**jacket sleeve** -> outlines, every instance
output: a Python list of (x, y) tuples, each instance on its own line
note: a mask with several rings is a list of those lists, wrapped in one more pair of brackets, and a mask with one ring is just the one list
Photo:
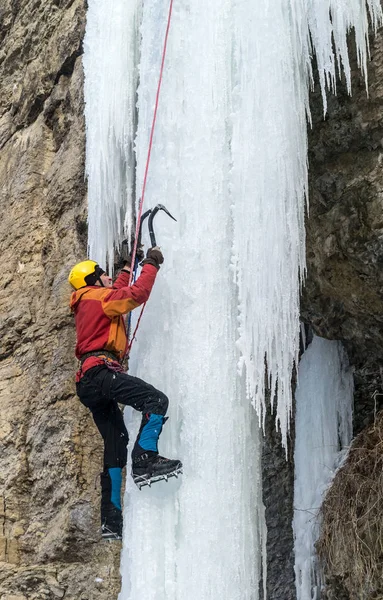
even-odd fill
[(130, 274), (128, 272), (124, 271), (120, 271), (120, 272), (115, 281), (113, 285), (113, 289), (119, 289), (123, 287), (128, 287), (129, 283)]
[[(126, 314), (138, 306), (146, 302), (149, 297), (158, 271), (153, 265), (147, 264), (143, 268), (139, 277), (135, 283), (131, 286), (126, 285), (117, 289), (113, 289), (105, 295), (102, 301), (102, 307), (105, 314), (110, 318), (121, 315)], [(129, 273), (121, 273), (115, 282), (120, 283), (125, 280), (120, 280), (121, 275), (129, 280)]]

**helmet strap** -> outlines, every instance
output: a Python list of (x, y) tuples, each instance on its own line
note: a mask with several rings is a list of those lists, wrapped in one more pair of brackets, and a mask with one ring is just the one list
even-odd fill
[(102, 274), (106, 273), (105, 272), (101, 267), (100, 269), (99, 265), (96, 265), (94, 272), (88, 275), (84, 278), (85, 280), (86, 285), (94, 286), (96, 283), (98, 281), (102, 287), (105, 287), (101, 279)]

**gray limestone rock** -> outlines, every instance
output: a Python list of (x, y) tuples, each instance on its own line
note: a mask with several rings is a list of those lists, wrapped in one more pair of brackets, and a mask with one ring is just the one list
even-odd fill
[(3, 0), (0, 7), (0, 79), (2, 93), (0, 97), (0, 246), (2, 258), (2, 285), (0, 291), (0, 401), (2, 409), (0, 419), (0, 597), (7, 600), (80, 599), (104, 600), (117, 596), (120, 587), (119, 564), (120, 544), (104, 545), (99, 540), (99, 498), (95, 483), (102, 464), (102, 449), (92, 419), (75, 396), (74, 375), (77, 366), (73, 354), (75, 339), (73, 320), (68, 307), (70, 292), (67, 277), (70, 267), (86, 255), (86, 190), (84, 180), (84, 144), (82, 42), (85, 26), (85, 0)]

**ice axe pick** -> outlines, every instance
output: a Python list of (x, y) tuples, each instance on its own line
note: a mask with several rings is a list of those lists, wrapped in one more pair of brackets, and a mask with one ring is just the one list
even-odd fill
[[(151, 211), (149, 214), (148, 226), (151, 243), (151, 247), (153, 247), (157, 246), (157, 244), (153, 225), (153, 221), (156, 214), (161, 210), (163, 210), (169, 217), (175, 221), (178, 221), (171, 214), (165, 206), (161, 204), (157, 204)], [(141, 222), (142, 224), (142, 220), (141, 218)]]

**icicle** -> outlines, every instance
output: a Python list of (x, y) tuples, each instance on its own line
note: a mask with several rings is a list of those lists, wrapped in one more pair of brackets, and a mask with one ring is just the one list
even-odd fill
[(319, 338), (314, 336), (313, 341), (304, 353), (299, 366), (299, 382), (296, 393), (296, 438), (294, 458), (295, 470), (294, 503), (295, 508), (293, 525), (295, 541), (295, 565), (297, 600), (319, 600), (321, 579), (315, 556), (315, 544), (319, 535), (319, 526), (318, 513), (326, 491), (352, 438), (353, 378), (345, 353), (340, 343)]
[(255, 3), (244, 0), (233, 4), (233, 108), (230, 116), (232, 129), (231, 143), (232, 163), (230, 183), (234, 226), (234, 266), (239, 295), (238, 344), (241, 354), (240, 367), (245, 366), (248, 393), (263, 424), (265, 407), (265, 367), (272, 399), (276, 396), (276, 420), (282, 434), (282, 442), (286, 446), (292, 403), (291, 376), (298, 352), (300, 282), (305, 274), (305, 251), (304, 212), (307, 199), (307, 151), (306, 114), (309, 118), (308, 93), (312, 78), (311, 55), (316, 55), (324, 105), (326, 111), (326, 88), (335, 91), (336, 65), (344, 71), (349, 89), (351, 80), (347, 46), (347, 33), (354, 27), (359, 64), (365, 76), (368, 51), (367, 24), (369, 11), (374, 27), (382, 21), (382, 11), (379, 0), (352, 0), (341, 2), (329, 0), (293, 0), (270, 3), (266, 1)]
[(140, 22), (141, 0), (129, 0), (129, 2), (108, 2), (108, 0), (89, 0), (84, 48), (86, 141), (86, 173), (88, 180), (89, 257), (103, 265), (108, 261), (109, 272), (112, 272), (114, 251), (125, 235), (130, 236), (132, 219), (133, 193), (135, 177), (135, 161), (133, 152), (136, 92), (138, 73), (137, 69), (139, 48), (137, 30)]
[(234, 87), (231, 148), (232, 152), (231, 186), (232, 210), (234, 225), (234, 248), (239, 296), (239, 346), (246, 368), (247, 390), (263, 423), (265, 408), (265, 367), (266, 363), (272, 393), (277, 390), (277, 418), (285, 446), (291, 411), (291, 376), (294, 363), (297, 359), (299, 326), (299, 282), (305, 269), (304, 220), (305, 197), (307, 189), (307, 141), (306, 126), (307, 88), (295, 61), (301, 58), (296, 47), (297, 42), (291, 34), (291, 23), (284, 2), (273, 3), (273, 9), (266, 3), (241, 2), (236, 5), (234, 24)]

